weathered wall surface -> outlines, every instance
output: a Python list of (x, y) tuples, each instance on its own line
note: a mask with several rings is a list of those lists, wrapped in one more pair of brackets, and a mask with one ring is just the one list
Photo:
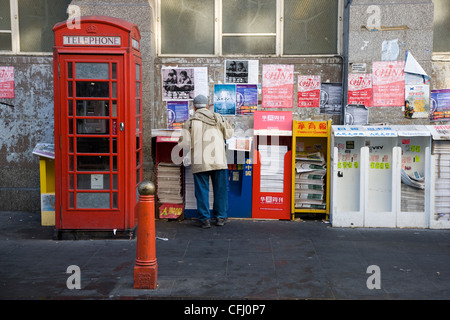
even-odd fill
[(32, 154), (34, 146), (40, 142), (53, 143), (54, 139), (53, 104), (53, 57), (9, 56), (0, 56), (0, 65), (14, 67), (15, 85), (15, 99), (5, 99), (1, 101), (13, 105), (13, 107), (0, 104), (0, 210), (17, 210), (40, 211), (39, 157)]
[[(433, 75), (432, 59), (433, 45), (433, 13), (434, 7), (431, 0), (417, 0), (413, 2), (409, 0), (380, 0), (376, 1), (370, 0), (354, 0), (351, 5), (350, 10), (349, 33), (349, 71), (353, 63), (367, 63), (367, 73), (372, 73), (372, 61), (382, 61), (382, 45), (384, 41), (395, 41), (398, 45), (398, 54), (394, 60), (404, 60), (406, 51), (410, 51), (429, 76)], [(369, 107), (369, 123), (404, 124), (430, 124), (428, 119), (405, 119), (400, 105), (396, 107)], [(378, 18), (381, 31), (372, 31), (366, 27), (375, 23)]]

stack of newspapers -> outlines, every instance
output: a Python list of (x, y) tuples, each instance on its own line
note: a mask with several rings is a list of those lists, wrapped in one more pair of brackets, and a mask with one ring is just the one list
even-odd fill
[(260, 192), (282, 193), (284, 188), (284, 158), (287, 151), (288, 151), (287, 146), (279, 145), (259, 145), (258, 150), (260, 154), (261, 165), (260, 186)]
[(303, 152), (296, 152), (295, 171), (295, 209), (326, 209), (326, 200), (325, 196), (326, 186), (325, 180), (326, 174), (326, 162), (322, 153), (320, 152), (309, 153)]
[(157, 195), (159, 202), (164, 203), (179, 204), (183, 204), (182, 187), (182, 181), (181, 166), (170, 163), (166, 163), (162, 162), (157, 164)]
[(401, 211), (410, 212), (423, 212), (425, 209), (425, 182), (424, 178), (417, 171), (413, 172), (413, 177), (406, 173), (404, 169), (401, 169)]
[[(188, 210), (193, 209), (197, 210), (197, 204), (195, 194), (195, 190), (194, 179), (191, 166), (186, 166), (185, 169), (184, 173), (185, 199), (185, 209)], [(213, 207), (213, 190), (211, 181), (210, 179), (209, 200), (209, 208), (212, 209)]]

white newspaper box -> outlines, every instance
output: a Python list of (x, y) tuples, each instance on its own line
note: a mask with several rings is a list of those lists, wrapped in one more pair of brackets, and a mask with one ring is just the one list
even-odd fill
[(432, 137), (431, 160), (431, 164), (430, 168), (431, 172), (430, 191), (430, 214), (429, 227), (432, 229), (450, 229), (450, 125), (436, 125), (432, 126), (427, 126), (431, 133)]
[(368, 165), (364, 162), (368, 159), (368, 149), (365, 145), (365, 139), (368, 132), (363, 126), (333, 125), (331, 134), (332, 158), (332, 172), (331, 176), (332, 190), (330, 219), (333, 227), (364, 227), (364, 206), (365, 176), (362, 169)]
[(365, 129), (369, 131), (365, 138), (365, 145), (369, 150), (363, 171), (365, 175), (364, 206), (364, 227), (385, 227), (396, 228), (396, 213), (398, 185), (397, 181), (400, 179), (400, 171), (398, 167), (400, 163), (401, 152), (399, 147), (397, 147), (397, 131), (391, 127), (387, 126), (366, 126)]
[(397, 190), (399, 190), (397, 201), (397, 217), (396, 226), (399, 228), (428, 228), (429, 224), (430, 192), (430, 157), (431, 135), (426, 126), (414, 126), (406, 125), (395, 127), (398, 135), (397, 142), (397, 146), (401, 148), (401, 164), (398, 168), (400, 171), (401, 178), (397, 180)]

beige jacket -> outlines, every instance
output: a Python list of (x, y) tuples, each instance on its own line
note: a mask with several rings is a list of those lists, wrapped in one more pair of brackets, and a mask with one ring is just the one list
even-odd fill
[(188, 120), (185, 124), (183, 137), (180, 143), (182, 148), (190, 148), (191, 164), (193, 173), (209, 171), (214, 170), (227, 169), (227, 164), (225, 146), (225, 140), (231, 138), (234, 134), (234, 130), (228, 122), (226, 122), (220, 114), (212, 112), (206, 108), (201, 108), (196, 111), (193, 117)]

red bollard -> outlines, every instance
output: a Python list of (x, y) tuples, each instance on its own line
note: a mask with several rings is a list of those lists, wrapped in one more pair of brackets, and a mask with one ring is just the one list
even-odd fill
[(138, 219), (137, 230), (137, 240), (136, 257), (134, 271), (134, 289), (155, 289), (157, 286), (157, 263), (155, 245), (155, 203), (154, 199), (155, 187), (154, 183), (148, 181), (144, 181), (138, 186), (139, 198), (137, 206), (137, 215)]

